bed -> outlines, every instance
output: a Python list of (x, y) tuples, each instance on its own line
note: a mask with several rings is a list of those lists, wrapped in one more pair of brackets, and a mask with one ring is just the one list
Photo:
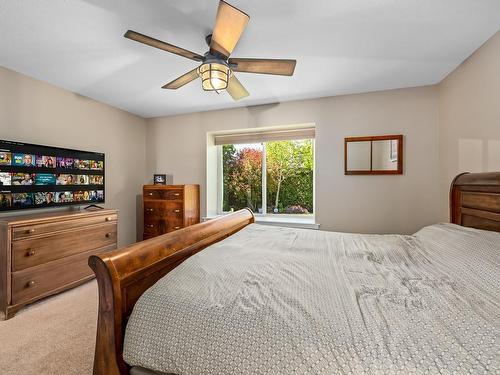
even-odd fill
[(196, 225), (103, 255), (89, 258), (89, 263), (97, 276), (99, 288), (99, 309), (94, 374), (302, 373), (448, 372), (491, 372), (500, 369), (498, 357), (498, 327), (500, 320), (500, 173), (461, 174), (454, 179), (450, 191), (451, 224), (439, 224), (427, 227), (411, 236), (346, 234), (255, 225), (251, 211), (243, 210), (219, 219)]

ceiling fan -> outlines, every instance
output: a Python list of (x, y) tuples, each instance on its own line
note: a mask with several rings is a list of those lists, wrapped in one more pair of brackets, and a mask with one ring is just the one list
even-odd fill
[(213, 33), (205, 37), (210, 50), (203, 55), (204, 56), (131, 30), (125, 32), (124, 37), (162, 50), (176, 54), (201, 63), (201, 65), (163, 86), (164, 89), (177, 89), (200, 77), (202, 81), (202, 88), (207, 91), (215, 91), (226, 90), (235, 101), (250, 95), (233, 73), (235, 72), (256, 73), (289, 76), (293, 75), (297, 60), (242, 58), (229, 58), (244, 30), (249, 20), (249, 16), (240, 10), (222, 0), (220, 0)]

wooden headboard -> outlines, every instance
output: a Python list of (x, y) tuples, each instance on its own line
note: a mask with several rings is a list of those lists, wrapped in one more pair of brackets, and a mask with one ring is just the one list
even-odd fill
[(464, 173), (459, 175), (453, 180), (450, 190), (450, 216), (451, 222), (463, 226), (480, 229), (500, 232), (500, 172), (491, 172), (489, 173)]

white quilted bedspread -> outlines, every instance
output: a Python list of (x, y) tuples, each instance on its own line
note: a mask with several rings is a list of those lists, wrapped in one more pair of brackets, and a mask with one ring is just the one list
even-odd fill
[(500, 234), (459, 227), (451, 224), (440, 224), (427, 227), (412, 236), (347, 234), (266, 226), (252, 224), (236, 234), (188, 259), (143, 294), (137, 303), (128, 323), (125, 337), (124, 358), (128, 364), (166, 373), (185, 374), (367, 374), (482, 373), (500, 373)]

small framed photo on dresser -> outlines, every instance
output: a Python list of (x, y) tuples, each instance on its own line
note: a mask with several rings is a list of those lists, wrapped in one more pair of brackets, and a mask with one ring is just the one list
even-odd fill
[(154, 180), (153, 178), (154, 185), (166, 185), (166, 174), (154, 174)]

